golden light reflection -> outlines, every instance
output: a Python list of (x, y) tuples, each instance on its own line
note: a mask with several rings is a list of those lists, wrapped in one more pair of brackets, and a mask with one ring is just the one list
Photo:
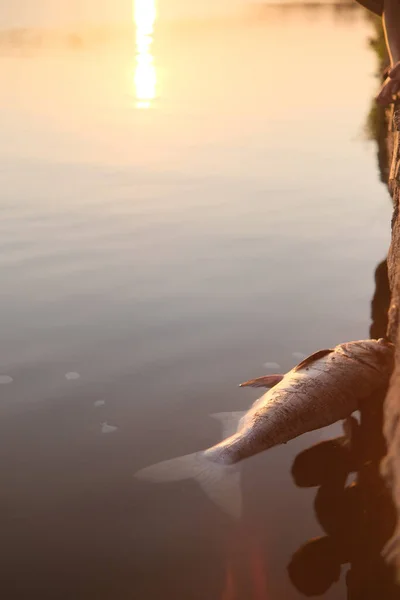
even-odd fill
[(134, 76), (134, 82), (136, 98), (136, 107), (144, 109), (150, 108), (152, 102), (156, 96), (156, 85), (157, 81), (156, 72), (152, 50), (154, 27), (156, 18), (156, 0), (134, 0), (134, 21), (136, 29), (136, 60)]

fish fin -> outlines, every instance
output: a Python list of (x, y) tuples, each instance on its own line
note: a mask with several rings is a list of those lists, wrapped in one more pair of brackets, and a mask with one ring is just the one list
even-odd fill
[(135, 474), (135, 477), (142, 480), (153, 482), (175, 482), (191, 478), (193, 475), (193, 463), (195, 454), (189, 454), (181, 457), (170, 459), (142, 469)]
[(239, 384), (239, 387), (249, 387), (260, 388), (262, 387), (271, 388), (281, 382), (284, 377), (284, 374), (271, 374), (273, 375), (268, 375), (247, 381), (243, 383)]
[(320, 350), (309, 356), (302, 361), (293, 368), (293, 371), (298, 371), (309, 366), (313, 363), (334, 351), (333, 349), (323, 349), (325, 350)]
[(223, 511), (235, 519), (240, 519), (242, 508), (241, 474), (238, 466), (230, 466), (222, 465), (203, 459), (205, 464), (203, 471), (199, 472), (196, 478), (201, 487), (210, 499)]
[(242, 511), (242, 497), (239, 467), (218, 464), (205, 458), (202, 452), (200, 452), (164, 461), (138, 471), (134, 476), (138, 479), (155, 483), (164, 482), (174, 482), (191, 478), (195, 479), (206, 494), (212, 501), (227, 514), (235, 519), (239, 519)]
[(234, 412), (224, 412), (211, 414), (210, 416), (215, 419), (221, 422), (222, 426), (222, 439), (230, 437), (237, 432), (239, 425), (240, 421), (247, 411), (236, 411)]

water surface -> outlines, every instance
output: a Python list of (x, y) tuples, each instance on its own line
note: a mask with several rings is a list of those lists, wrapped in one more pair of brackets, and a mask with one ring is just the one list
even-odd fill
[[(1, 38), (0, 163), (1, 377), (1, 467), (2, 589), (7, 600), (22, 599), (254, 600), (302, 597), (289, 580), (286, 568), (294, 552), (309, 538), (323, 534), (312, 509), (316, 489), (297, 489), (289, 472), (296, 454), (318, 440), (340, 432), (340, 426), (305, 436), (247, 462), (243, 468), (244, 517), (236, 525), (214, 505), (192, 481), (154, 486), (133, 479), (135, 471), (156, 462), (195, 451), (217, 442), (222, 432), (210, 413), (245, 409), (257, 394), (236, 388), (240, 381), (264, 374), (267, 362), (277, 362), (284, 372), (299, 360), (292, 353), (307, 353), (345, 341), (369, 336), (375, 267), (384, 259), (389, 241), (390, 200), (379, 178), (374, 145), (365, 139), (363, 127), (376, 86), (374, 57), (367, 43), (372, 28), (361, 10), (273, 6), (234, 18), (175, 21), (158, 20), (146, 9), (133, 24), (118, 28), (38, 29), (4, 33)], [(343, 577), (323, 597), (332, 600), (346, 597)]]

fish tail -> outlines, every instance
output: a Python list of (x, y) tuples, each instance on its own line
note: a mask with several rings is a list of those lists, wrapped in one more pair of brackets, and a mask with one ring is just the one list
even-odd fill
[(240, 472), (237, 466), (219, 464), (209, 460), (205, 457), (203, 451), (164, 461), (138, 471), (134, 476), (138, 479), (155, 483), (166, 482), (175, 482), (187, 479), (195, 479), (211, 501), (226, 513), (235, 519), (239, 519), (242, 511), (242, 498)]

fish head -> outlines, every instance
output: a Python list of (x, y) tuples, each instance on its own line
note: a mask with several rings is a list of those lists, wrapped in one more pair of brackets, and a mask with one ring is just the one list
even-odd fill
[(391, 369), (393, 363), (394, 353), (394, 344), (383, 338), (375, 339), (361, 340), (347, 343), (342, 345), (345, 351), (356, 359), (366, 360), (367, 361), (378, 367), (381, 366)]
[(374, 339), (362, 340), (350, 343), (349, 345), (354, 345), (354, 347), (367, 352), (376, 353), (385, 355), (389, 355), (393, 354), (394, 346), (391, 342), (384, 338), (380, 338), (378, 339)]

